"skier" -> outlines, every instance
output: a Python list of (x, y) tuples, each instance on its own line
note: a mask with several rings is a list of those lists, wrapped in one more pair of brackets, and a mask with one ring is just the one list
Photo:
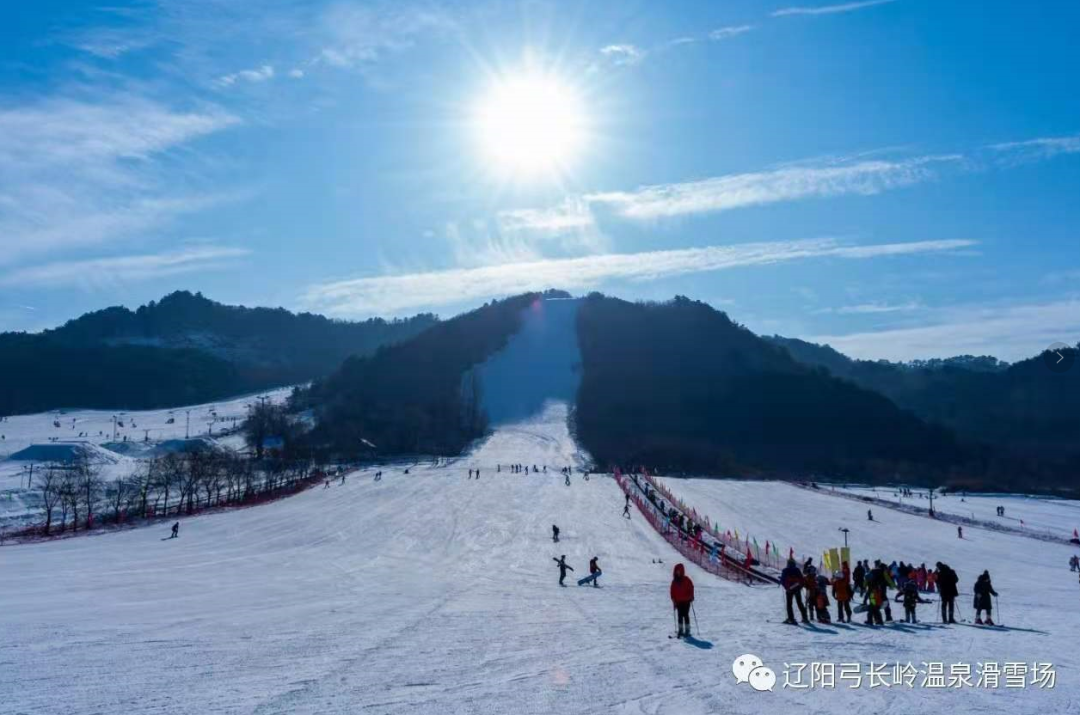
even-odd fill
[(1070, 560), (1070, 570), (1073, 572), (1080, 571), (1080, 556), (1073, 555)]
[(564, 580), (565, 580), (567, 570), (574, 571), (574, 569), (565, 562), (566, 555), (561, 555), (561, 557), (557, 559), (553, 558), (557, 565), (560, 571), (559, 584), (561, 586), (565, 586)]
[(800, 614), (802, 623), (808, 623), (806, 608), (802, 600), (801, 591), (803, 584), (803, 575), (794, 558), (789, 558), (786, 567), (781, 574), (781, 584), (785, 591), (787, 618), (784, 622), (792, 625), (796, 624), (792, 606), (793, 600), (797, 604)]
[(677, 563), (673, 570), (673, 578), (670, 588), (670, 596), (677, 615), (677, 638), (691, 637), (690, 622), (690, 611), (694, 598), (694, 586), (692, 581), (685, 573), (685, 566), (681, 563)]
[(473, 474), (473, 470), (470, 468), (468, 471), (468, 479), (472, 479)]
[(958, 526), (957, 529), (958, 537), (959, 539), (963, 539), (963, 533), (962, 526)]
[(631, 518), (630, 513), (630, 509), (629, 502), (628, 502), (624, 505), (623, 514), (622, 514), (625, 518), (629, 519)]
[(869, 521), (873, 521), (873, 517), (872, 510), (868, 509), (867, 513), (867, 517)]
[(922, 603), (931, 603), (930, 601), (922, 599), (919, 594), (919, 590), (916, 581), (908, 581), (905, 585), (903, 592), (897, 596), (897, 600), (902, 600), (905, 612), (905, 623), (910, 623), (914, 624), (918, 623), (916, 615), (917, 604)]
[[(997, 592), (993, 588), (988, 570), (978, 577), (973, 589), (974, 595), (974, 606), (976, 613), (975, 623), (979, 625), (985, 624), (992, 626), (994, 625), (992, 618), (992, 596), (998, 596)], [(985, 610), (987, 614), (985, 621), (980, 618), (982, 610)]]
[(554, 544), (559, 542), (559, 536), (560, 530), (556, 525), (552, 525), (552, 535)]
[(850, 604), (853, 595), (851, 583), (843, 572), (835, 574), (832, 583), (832, 593), (837, 605), (837, 616), (839, 622), (851, 622), (852, 614), (852, 610)]
[(589, 563), (589, 571), (591, 576), (593, 576), (592, 584), (594, 587), (598, 587), (598, 580), (602, 572), (598, 564), (598, 557), (594, 556)]
[(480, 478), (480, 471), (478, 467), (475, 471), (475, 476), (478, 481)]
[(955, 599), (958, 594), (958, 576), (950, 567), (937, 561), (936, 580), (941, 606), (941, 617), (943, 623), (956, 624), (954, 615)]
[(168, 538), (178, 538), (179, 522), (175, 522), (171, 528), (171, 536)]

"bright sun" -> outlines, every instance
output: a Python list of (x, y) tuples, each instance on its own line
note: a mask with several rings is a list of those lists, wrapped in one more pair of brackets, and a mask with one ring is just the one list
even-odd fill
[(586, 137), (586, 119), (579, 96), (573, 88), (553, 76), (542, 74), (524, 74), (500, 79), (493, 84), (476, 106), (473, 123), (479, 144), (491, 169), (498, 173), (522, 180), (545, 175), (554, 176), (565, 174), (580, 154)]

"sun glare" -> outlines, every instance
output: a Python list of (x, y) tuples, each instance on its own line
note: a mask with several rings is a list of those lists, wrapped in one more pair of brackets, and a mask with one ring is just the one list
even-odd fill
[(555, 77), (541, 74), (525, 74), (519, 76), (507, 77), (494, 82), (477, 104), (473, 123), (486, 166), (496, 173), (520, 179), (563, 175), (571, 168), (583, 148), (586, 135), (586, 118), (579, 95), (572, 87)]

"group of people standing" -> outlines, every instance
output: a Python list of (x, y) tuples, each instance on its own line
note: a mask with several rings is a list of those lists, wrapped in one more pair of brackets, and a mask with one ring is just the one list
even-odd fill
[[(810, 558), (800, 567), (792, 557), (781, 574), (781, 585), (785, 593), (787, 623), (796, 624), (794, 607), (798, 608), (802, 623), (806, 624), (813, 620), (823, 623), (831, 623), (829, 589), (837, 605), (837, 621), (850, 623), (852, 619), (851, 602), (857, 594), (865, 608), (867, 625), (878, 626), (893, 620), (890, 604), (889, 589), (897, 591), (896, 600), (903, 603), (905, 623), (918, 623), (916, 612), (918, 604), (932, 603), (921, 596), (936, 589), (939, 597), (942, 623), (954, 623), (959, 579), (955, 571), (945, 563), (937, 562), (935, 570), (894, 563), (889, 566), (877, 559), (871, 568), (866, 560), (858, 562), (853, 572), (845, 561), (841, 570), (830, 578), (818, 573)], [(975, 624), (995, 625), (992, 619), (993, 596), (997, 596), (988, 572), (984, 571), (978, 578), (974, 587)], [(987, 618), (981, 618), (984, 610)], [(803, 591), (807, 596), (804, 604)]]

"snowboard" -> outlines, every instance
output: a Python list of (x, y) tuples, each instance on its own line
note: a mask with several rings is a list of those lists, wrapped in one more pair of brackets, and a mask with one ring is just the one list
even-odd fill
[(590, 575), (578, 580), (577, 585), (581, 586), (589, 584), (596, 580), (596, 578), (602, 575), (602, 570), (598, 572)]

